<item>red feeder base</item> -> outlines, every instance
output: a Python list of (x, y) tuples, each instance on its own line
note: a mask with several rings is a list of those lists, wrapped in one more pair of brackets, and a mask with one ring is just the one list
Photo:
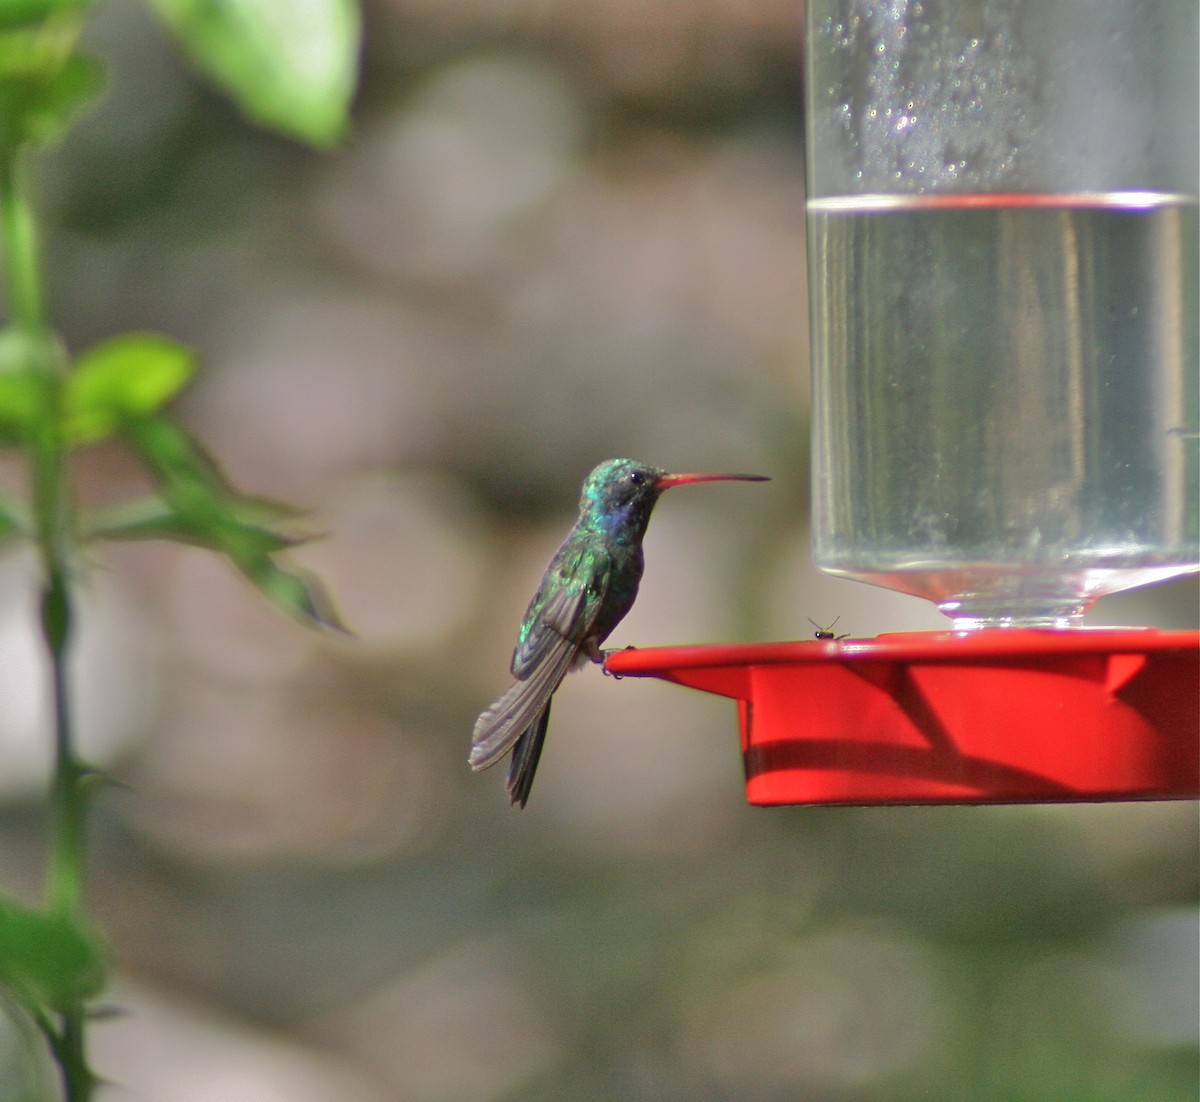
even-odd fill
[(959, 804), (1199, 798), (1200, 790), (1200, 633), (1134, 629), (1029, 630), (995, 629), (963, 634), (943, 632), (884, 635), (873, 639), (623, 650), (609, 655), (605, 669), (619, 676), (654, 676), (738, 700), (748, 799), (751, 804)]

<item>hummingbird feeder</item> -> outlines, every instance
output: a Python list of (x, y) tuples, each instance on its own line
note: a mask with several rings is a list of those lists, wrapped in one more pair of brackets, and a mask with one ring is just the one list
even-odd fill
[(949, 631), (770, 644), (625, 650), (607, 657), (610, 673), (661, 678), (737, 699), (750, 803), (970, 803), (1200, 798), (1200, 632), (1083, 628), (1082, 614), (1104, 595), (1200, 568), (1200, 320), (1197, 132), (1187, 112), (1164, 111), (1161, 104), (1197, 102), (1197, 6), (1157, 0), (1095, 20), (1070, 0), (976, 6), (867, 5), (855, 0), (809, 0), (806, 48), (806, 132), (815, 558), (825, 572), (930, 599), (950, 618)]
[(966, 634), (928, 632), (885, 635), (873, 639), (621, 650), (608, 655), (607, 670), (623, 676), (653, 676), (737, 700), (748, 801), (755, 805), (1055, 802), (1200, 797), (1200, 744), (1195, 723), (1200, 712), (1200, 670), (1195, 633), (1144, 629), (1056, 631), (997, 629)]

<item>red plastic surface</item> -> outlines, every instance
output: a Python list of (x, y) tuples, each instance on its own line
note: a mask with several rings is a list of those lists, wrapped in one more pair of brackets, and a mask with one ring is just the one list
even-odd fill
[(911, 633), (856, 639), (745, 645), (629, 649), (608, 655), (606, 670), (618, 676), (653, 676), (737, 699), (749, 803), (761, 805), (1052, 802), (1200, 798), (1200, 633), (1148, 629), (993, 630), (968, 633)]

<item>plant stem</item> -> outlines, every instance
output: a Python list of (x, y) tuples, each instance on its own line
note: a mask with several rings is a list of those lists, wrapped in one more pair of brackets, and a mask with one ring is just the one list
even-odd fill
[(41, 334), (45, 327), (36, 224), (32, 208), (24, 197), (18, 151), (5, 148), (0, 154), (0, 218), (2, 222), (4, 249), (4, 265), (10, 324), (32, 334)]
[[(0, 149), (0, 232), (3, 236), (4, 265), (10, 324), (27, 350), (27, 367), (41, 383), (42, 406), (37, 428), (30, 441), (31, 481), (37, 543), (42, 565), (42, 594), (39, 623), (50, 666), (56, 768), (50, 790), (52, 836), (48, 875), (49, 908), (71, 923), (79, 924), (82, 917), (83, 869), (86, 798), (80, 782), (88, 771), (75, 752), (66, 665), (72, 632), (70, 585), (70, 490), (61, 414), (64, 360), (46, 323), (36, 220), (24, 184), (19, 149)], [(59, 1007), (58, 1028), (50, 1039), (68, 1102), (88, 1102), (94, 1082), (85, 1055), (85, 1014), (82, 1000), (73, 1000), (69, 1006)]]
[(55, 773), (52, 790), (53, 814), (53, 844), (49, 874), (50, 906), (62, 916), (73, 921), (80, 917), (82, 908), (82, 878), (85, 800), (79, 784), (87, 769), (74, 753), (70, 704), (66, 679), (66, 662), (70, 633), (70, 618), (65, 576), (55, 567), (47, 580), (42, 602), (41, 617), (43, 637), (50, 657), (52, 698), (54, 721)]

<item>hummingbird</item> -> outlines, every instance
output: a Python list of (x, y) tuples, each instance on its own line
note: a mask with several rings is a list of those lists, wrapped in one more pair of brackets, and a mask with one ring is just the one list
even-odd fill
[(590, 661), (600, 664), (605, 658), (600, 646), (629, 611), (636, 597), (644, 566), (642, 542), (653, 509), (662, 492), (674, 486), (711, 481), (766, 481), (768, 476), (724, 473), (673, 473), (621, 457), (598, 464), (582, 485), (579, 518), (550, 562), (528, 606), (519, 629), (510, 667), (514, 681), (507, 691), (480, 714), (474, 728), (469, 763), (476, 772), (490, 767), (512, 749), (506, 788), (512, 805), (525, 807), (544, 742), (553, 695), (568, 672)]

